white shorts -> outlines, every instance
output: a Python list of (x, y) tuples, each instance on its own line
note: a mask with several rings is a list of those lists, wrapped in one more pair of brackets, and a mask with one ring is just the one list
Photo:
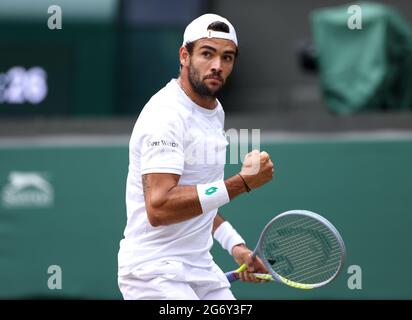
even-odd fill
[(181, 262), (173, 261), (163, 261), (150, 264), (143, 268), (139, 268), (127, 275), (118, 276), (118, 284), (121, 292), (125, 300), (236, 300), (230, 289), (230, 284), (221, 269), (215, 264), (211, 267), (206, 269), (202, 268), (196, 268)]

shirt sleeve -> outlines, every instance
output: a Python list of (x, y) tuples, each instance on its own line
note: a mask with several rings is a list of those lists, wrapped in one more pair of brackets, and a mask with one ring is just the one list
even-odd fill
[(141, 151), (141, 174), (156, 173), (170, 173), (182, 175), (184, 166), (183, 131), (183, 125), (175, 117), (171, 117), (168, 119), (159, 119), (158, 121), (154, 121), (150, 124), (145, 126), (146, 127), (141, 137), (140, 145)]

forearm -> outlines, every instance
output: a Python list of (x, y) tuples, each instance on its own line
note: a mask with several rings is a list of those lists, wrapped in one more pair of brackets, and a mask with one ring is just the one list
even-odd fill
[[(184, 221), (200, 215), (202, 212), (202, 208), (196, 186), (187, 186), (171, 185), (170, 188), (165, 191), (159, 188), (151, 188), (143, 175), (142, 179), (144, 187), (146, 205), (150, 222), (153, 226), (168, 225)], [(238, 175), (225, 179), (224, 183), (230, 200), (247, 190), (242, 179)]]
[(225, 222), (225, 219), (218, 213), (220, 212), (218, 212), (214, 219), (213, 223), (212, 234), (213, 235), (218, 227), (224, 222)]
[(175, 186), (167, 192), (167, 194), (163, 196), (154, 194), (151, 196), (146, 197), (146, 205), (151, 223), (153, 226), (168, 225), (184, 221), (200, 215), (203, 212), (197, 194), (196, 186)]

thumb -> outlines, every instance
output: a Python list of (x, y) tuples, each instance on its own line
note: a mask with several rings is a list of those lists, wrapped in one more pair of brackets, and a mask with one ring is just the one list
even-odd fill
[(255, 256), (254, 258), (252, 253), (251, 253), (246, 260), (247, 270), (249, 272), (253, 272), (255, 271), (254, 264)]

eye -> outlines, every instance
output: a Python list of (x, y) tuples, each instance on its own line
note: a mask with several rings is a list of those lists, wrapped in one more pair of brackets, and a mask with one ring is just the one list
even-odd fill
[(210, 58), (212, 54), (210, 53), (212, 52), (207, 51), (203, 51), (202, 54), (205, 58)]
[(223, 57), (225, 61), (229, 62), (233, 61), (233, 56), (230, 55), (226, 55)]

